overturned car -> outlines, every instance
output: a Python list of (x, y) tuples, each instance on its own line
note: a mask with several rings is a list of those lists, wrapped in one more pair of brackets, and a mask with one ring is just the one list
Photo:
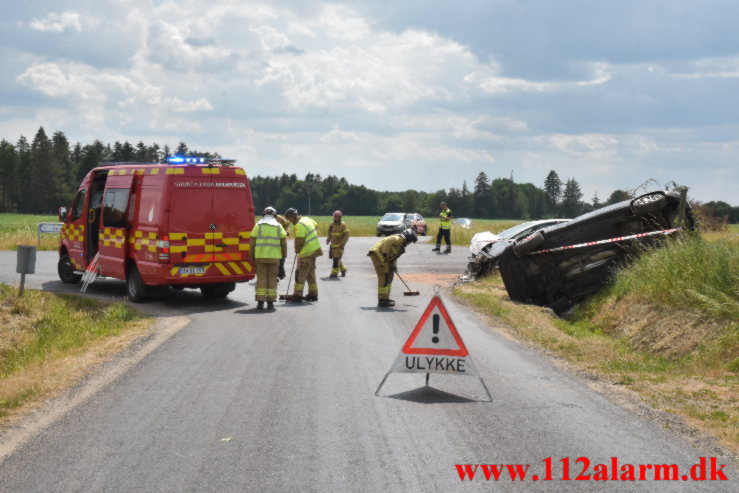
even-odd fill
[(469, 262), (463, 280), (470, 280), (489, 275), (497, 265), (499, 257), (509, 245), (520, 239), (524, 238), (541, 229), (568, 221), (570, 219), (547, 219), (526, 222), (504, 230), (496, 234), (491, 232), (481, 232), (474, 235), (471, 240)]
[(542, 229), (509, 245), (499, 257), (498, 265), (506, 290), (512, 300), (550, 307), (557, 313), (562, 313), (600, 288), (610, 280), (615, 270), (647, 247), (656, 245), (665, 237), (681, 230), (694, 228), (694, 220), (684, 196), (677, 192), (655, 191), (636, 198), (615, 204), (578, 217), (569, 222)]

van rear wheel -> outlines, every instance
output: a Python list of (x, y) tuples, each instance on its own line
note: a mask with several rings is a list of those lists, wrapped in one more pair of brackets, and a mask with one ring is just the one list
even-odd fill
[(134, 302), (140, 302), (146, 300), (146, 288), (135, 265), (131, 265), (128, 270), (126, 280), (126, 289), (128, 298)]
[(231, 291), (235, 290), (235, 283), (220, 283), (214, 284), (201, 285), (200, 289), (203, 296), (210, 298), (226, 298)]
[(62, 254), (58, 262), (58, 274), (60, 279), (63, 283), (70, 284), (76, 284), (81, 280), (82, 276), (74, 272), (74, 268), (71, 262), (71, 260), (68, 254)]

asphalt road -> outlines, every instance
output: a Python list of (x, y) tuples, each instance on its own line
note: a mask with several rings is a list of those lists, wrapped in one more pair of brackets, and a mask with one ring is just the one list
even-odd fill
[[(378, 398), (373, 393), (433, 295), (433, 284), (418, 281), (463, 272), (467, 251), (458, 247), (449, 255), (431, 253), (429, 243), (414, 244), (398, 263), (421, 297), (402, 297), (402, 284), (394, 282), (395, 309), (377, 309), (375, 272), (365, 255), (375, 238), (352, 238), (347, 249), (348, 276), (330, 281), (328, 257), (319, 258), (319, 302), (279, 306), (274, 313), (255, 311), (254, 282), (240, 285), (228, 300), (207, 301), (196, 291), (169, 291), (163, 299), (142, 305), (145, 311), (161, 315), (188, 315), (193, 321), (128, 372), (15, 449), (0, 464), (0, 491), (453, 491), (460, 490), (535, 491), (737, 491), (732, 469), (729, 483), (681, 481), (559, 481), (563, 457), (571, 457), (573, 480), (583, 467), (574, 460), (586, 456), (593, 467), (617, 457), (620, 464), (678, 464), (683, 472), (708, 453), (694, 448), (680, 436), (616, 404), (590, 389), (586, 382), (556, 368), (546, 357), (498, 334), (474, 314), (442, 294), (445, 303), (494, 399), (488, 403), (477, 379), (432, 374), (429, 389), (424, 387), (424, 375), (391, 375)], [(473, 482), (460, 482), (455, 464), (531, 464), (528, 476), (544, 474), (543, 458), (552, 457), (554, 481), (483, 481), (481, 471)], [(39, 252), (36, 274), (28, 277), (27, 286), (58, 291), (78, 291), (57, 281), (55, 252)], [(120, 299), (125, 292), (122, 281), (100, 280), (88, 289), (91, 295)], [(14, 252), (1, 252), (0, 280), (17, 282)]]

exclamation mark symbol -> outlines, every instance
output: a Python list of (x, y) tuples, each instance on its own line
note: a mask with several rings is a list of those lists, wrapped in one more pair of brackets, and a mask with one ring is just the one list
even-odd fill
[[(439, 331), (440, 315), (438, 314), (434, 314), (433, 317), (433, 333), (438, 335)], [(431, 341), (435, 344), (439, 342), (439, 338), (437, 336), (433, 336)]]

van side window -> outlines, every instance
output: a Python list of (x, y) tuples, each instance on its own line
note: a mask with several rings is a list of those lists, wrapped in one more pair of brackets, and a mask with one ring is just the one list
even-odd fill
[(79, 219), (82, 216), (84, 208), (84, 202), (86, 190), (80, 190), (75, 197), (74, 202), (72, 208), (72, 219), (75, 220)]
[(106, 227), (121, 228), (126, 228), (126, 211), (128, 203), (129, 193), (129, 189), (107, 189), (105, 195), (103, 213), (103, 224)]

